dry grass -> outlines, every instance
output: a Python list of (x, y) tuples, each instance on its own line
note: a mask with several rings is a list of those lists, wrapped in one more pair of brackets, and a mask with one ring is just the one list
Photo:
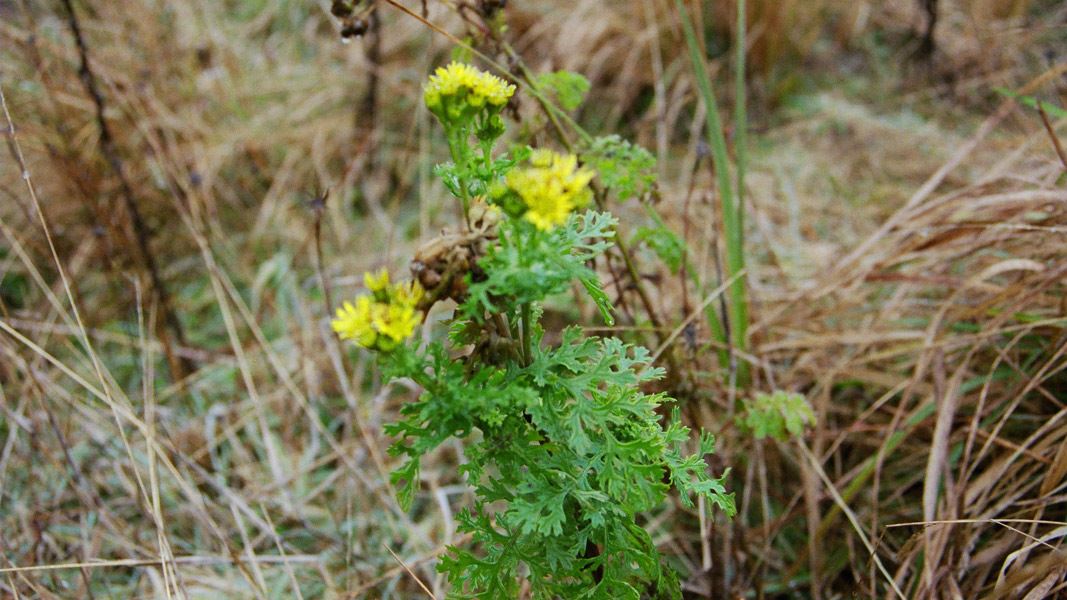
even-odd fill
[[(419, 101), (420, 80), (452, 49), (449, 40), (383, 2), (381, 35), (343, 46), (324, 6), (289, 1), (168, 3), (107, 1), (75, 4), (119, 164), (109, 162), (63, 4), (0, 1), (0, 84), (16, 130), (0, 172), (0, 597), (303, 598), (419, 597), (446, 592), (432, 562), (456, 536), (452, 514), (470, 500), (454, 469), (463, 452), (458, 444), (442, 449), (423, 470), (423, 491), (410, 515), (399, 510), (385, 474), (393, 466), (381, 428), (412, 391), (398, 384), (383, 388), (365, 355), (338, 346), (326, 323), (328, 304), (355, 291), (364, 268), (403, 265), (416, 239), (455, 222), (428, 170), (446, 154)], [(721, 436), (717, 468), (731, 464), (742, 514), (730, 521), (670, 505), (647, 525), (687, 579), (691, 597), (837, 597), (888, 595), (895, 586), (909, 597), (1038, 597), (1063, 594), (1067, 485), (1067, 200), (1064, 172), (1038, 116), (991, 92), (1001, 85), (1053, 100), (1064, 90), (1060, 55), (1066, 9), (1057, 2), (943, 2), (938, 52), (930, 64), (911, 60), (923, 28), (919, 2), (752, 2), (755, 128), (748, 191), (756, 389), (801, 389), (817, 407), (818, 425), (799, 445), (758, 442), (737, 432), (730, 421), (734, 398), (697, 329), (677, 351), (699, 384), (686, 406), (687, 417)], [(564, 68), (586, 74), (594, 89), (577, 119), (595, 133), (622, 132), (657, 152), (662, 173), (660, 212), (685, 238), (702, 273), (713, 274), (714, 188), (698, 139), (703, 125), (671, 2), (509, 2), (509, 40), (534, 71)], [(701, 301), (638, 248), (643, 271), (657, 284), (656, 307), (674, 329)], [(155, 294), (118, 171), (128, 179), (170, 307)], [(429, 21), (460, 37), (466, 26), (451, 3), (429, 2)], [(553, 143), (532, 99), (519, 108), (529, 139)], [(729, 21), (706, 9), (710, 51), (726, 50)], [(643, 211), (629, 204), (618, 208), (632, 231)], [(310, 201), (326, 188), (331, 192), (322, 208)], [(27, 180), (14, 156), (25, 153)]]

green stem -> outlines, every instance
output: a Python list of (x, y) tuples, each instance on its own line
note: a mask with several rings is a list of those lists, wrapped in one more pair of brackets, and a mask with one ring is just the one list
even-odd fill
[[(680, 16), (698, 89), (706, 109), (706, 132), (711, 149), (722, 208), (722, 213), (726, 251), (726, 278), (730, 279), (745, 269), (742, 223), (739, 208), (731, 179), (726, 141), (717, 103), (708, 72), (689, 14), (681, 0), (674, 0)], [(727, 308), (729, 325), (730, 346), (740, 352), (747, 351), (748, 307), (744, 277), (738, 277), (728, 290), (729, 304)], [(750, 379), (748, 365), (744, 360), (736, 360), (737, 382), (740, 387), (747, 386)]]
[(497, 330), (499, 336), (507, 341), (507, 346), (513, 359), (523, 364), (525, 360), (521, 353), (521, 349), (516, 348), (514, 340), (519, 338), (517, 330), (514, 330), (507, 317), (500, 313), (493, 313), (491, 318)]
[(735, 148), (737, 167), (737, 204), (739, 208), (738, 220), (743, 234), (745, 217), (744, 203), (745, 191), (745, 179), (747, 164), (747, 132), (746, 57), (747, 50), (746, 37), (747, 22), (746, 13), (746, 0), (738, 0), (737, 9), (737, 30), (735, 44)]
[[(469, 136), (463, 128), (455, 129), (446, 125), (446, 135), (453, 162), (458, 170), (465, 172), (469, 167), (469, 148), (466, 144), (465, 138)], [(464, 221), (470, 229), (470, 200), (466, 177), (459, 177), (460, 191), (460, 198), (462, 206)]]
[(532, 315), (531, 304), (528, 302), (522, 304), (521, 309), (521, 344), (523, 359), (526, 367), (532, 362), (532, 355), (531, 332), (532, 325), (531, 321)]

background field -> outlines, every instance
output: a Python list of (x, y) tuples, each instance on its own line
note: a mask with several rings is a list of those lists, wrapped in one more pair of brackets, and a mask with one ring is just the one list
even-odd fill
[[(338, 344), (329, 328), (329, 307), (360, 290), (363, 270), (384, 266), (403, 271), (417, 243), (458, 222), (454, 206), (430, 170), (448, 156), (439, 128), (421, 104), (421, 85), (430, 70), (448, 61), (458, 38), (515, 69), (509, 49), (534, 73), (566, 69), (588, 77), (592, 90), (573, 118), (595, 135), (618, 133), (656, 154), (660, 181), (653, 199), (614, 206), (626, 238), (653, 221), (649, 208), (682, 238), (701, 280), (714, 282), (720, 245), (717, 199), (699, 102), (677, 12), (669, 0), (512, 0), (501, 15), (508, 28), (500, 40), (485, 38), (479, 2), (426, 1), (379, 1), (367, 35), (346, 45), (325, 1), (0, 0), (0, 82), (8, 127), (0, 167), (0, 598), (416, 598), (447, 593), (433, 562), (457, 536), (453, 515), (471, 500), (455, 469), (463, 447), (447, 444), (423, 468), (422, 492), (410, 514), (399, 510), (386, 476), (396, 464), (381, 428), (416, 391), (400, 382), (383, 388), (367, 354)], [(675, 392), (688, 422), (717, 434), (716, 473), (729, 466), (740, 513), (733, 519), (672, 503), (645, 522), (695, 598), (892, 597), (1037, 598), (1065, 594), (1067, 511), (1067, 160), (1053, 142), (1067, 140), (1067, 2), (1043, 0), (942, 0), (932, 45), (920, 0), (750, 0), (748, 8), (749, 167), (745, 211), (751, 315), (752, 386), (732, 386), (703, 321), (682, 329), (667, 353), (688, 375)], [(648, 244), (636, 244), (638, 267), (663, 327), (658, 333), (624, 281), (610, 289), (623, 309), (615, 334), (648, 344), (680, 327), (705, 297), (666, 267)], [(757, 441), (734, 425), (736, 399), (773, 388), (804, 392), (819, 418), (801, 441)], [(724, 111), (732, 109), (733, 2), (691, 2)], [(511, 141), (559, 146), (538, 104), (519, 91)], [(604, 331), (591, 306), (561, 301), (547, 316)]]

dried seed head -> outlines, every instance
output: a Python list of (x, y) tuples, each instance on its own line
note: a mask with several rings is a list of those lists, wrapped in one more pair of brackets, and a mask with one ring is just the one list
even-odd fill
[(350, 1), (343, 0), (332, 0), (330, 11), (335, 17), (343, 19), (352, 15), (354, 9)]
[(342, 39), (348, 39), (362, 36), (368, 31), (369, 25), (366, 19), (360, 18), (345, 20), (341, 32)]

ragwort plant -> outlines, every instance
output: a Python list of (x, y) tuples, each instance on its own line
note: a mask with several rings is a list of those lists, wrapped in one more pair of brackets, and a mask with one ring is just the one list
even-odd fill
[[(672, 485), (688, 508), (699, 495), (732, 516), (734, 498), (724, 490), (723, 478), (710, 478), (703, 456), (714, 451), (712, 436), (701, 434), (696, 453), (685, 452), (691, 434), (674, 413), (665, 427), (659, 409), (673, 400), (662, 393), (644, 393), (641, 385), (663, 376), (646, 349), (612, 338), (588, 337), (576, 326), (561, 331), (558, 344), (548, 344), (541, 324), (542, 302), (580, 283), (609, 323), (613, 307), (590, 263), (611, 246), (616, 220), (609, 214), (589, 210), (593, 173), (572, 155), (527, 148), (497, 154), (494, 147), (506, 128), (501, 112), (516, 89), (505, 81), (466, 64), (453, 63), (431, 75), (423, 93), (426, 105), (444, 127), (452, 160), (435, 171), (462, 207), (467, 229), (432, 240), (417, 251), (412, 263), (413, 281), (395, 283), (385, 271), (365, 275), (367, 294), (340, 307), (332, 326), (339, 336), (375, 352), (386, 377), (412, 379), (424, 392), (401, 409), (401, 420), (385, 430), (397, 440), (390, 451), (407, 459), (393, 477), (402, 507), (409, 508), (419, 488), (419, 459), (453, 436), (464, 441), (466, 462), (459, 469), (476, 492), (473, 508), (459, 515), (459, 529), (471, 535), (468, 548), (452, 548), (439, 564), (458, 598), (515, 598), (525, 582), (535, 598), (680, 598), (680, 586), (672, 569), (664, 563), (638, 517), (661, 506)], [(411, 339), (429, 307), (449, 297), (457, 303), (447, 338), (423, 344)]]

